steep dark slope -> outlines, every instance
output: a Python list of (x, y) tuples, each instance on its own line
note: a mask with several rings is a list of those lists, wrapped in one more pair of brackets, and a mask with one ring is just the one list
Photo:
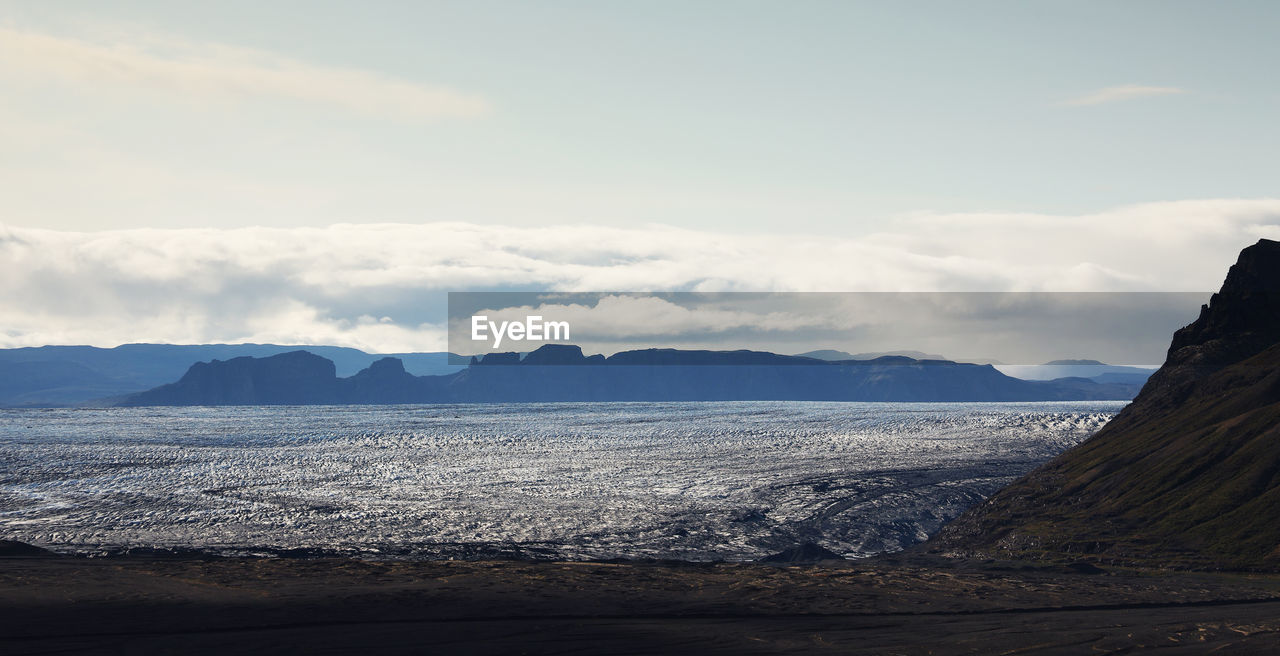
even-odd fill
[(1091, 439), (1026, 476), (945, 527), (925, 548), (935, 552), (1022, 558), (1076, 558), (1086, 554), (1103, 561), (1168, 566), (1259, 569), (1280, 569), (1280, 242), (1264, 240), (1244, 250), (1220, 289), (1196, 321), (1176, 332), (1163, 367), (1152, 376), (1133, 403)]

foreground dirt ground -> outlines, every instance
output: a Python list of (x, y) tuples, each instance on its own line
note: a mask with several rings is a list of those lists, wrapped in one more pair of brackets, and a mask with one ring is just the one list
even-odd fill
[(234, 559), (209, 560), (33, 558), (0, 558), (0, 654), (104, 653), (240, 654), (244, 653), (639, 654), (657, 653), (1038, 654), (1125, 653), (1148, 650), (1164, 653), (1280, 653), (1280, 576), (1188, 573), (890, 559), (807, 566), (489, 562), (376, 562), (345, 560)]

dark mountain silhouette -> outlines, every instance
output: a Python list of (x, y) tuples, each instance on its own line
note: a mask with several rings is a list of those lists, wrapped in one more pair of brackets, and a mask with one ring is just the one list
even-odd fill
[(299, 350), (262, 358), (244, 357), (194, 364), (179, 381), (130, 397), (143, 401), (140, 405), (151, 405), (145, 400), (157, 400), (166, 405), (221, 405), (334, 403), (339, 400), (338, 385), (333, 362), (309, 352)]
[(1103, 399), (1126, 400), (1136, 392), (1136, 386), (1100, 384), (1089, 380), (1025, 381), (1005, 376), (991, 366), (887, 356), (875, 359), (834, 362), (755, 351), (723, 351), (652, 349), (621, 352), (606, 358), (600, 355), (585, 356), (578, 346), (545, 345), (521, 359), (517, 353), (491, 353), (476, 359), (465, 370), (446, 376), (411, 376), (396, 358), (384, 358), (349, 378), (337, 378), (332, 362), (302, 351), (257, 359), (245, 358), (196, 364), (177, 382), (123, 398), (118, 405), (165, 405), (610, 401), (814, 400), (851, 401), (1015, 401)]
[(932, 354), (911, 350), (903, 350), (852, 354), (844, 351), (829, 349), (822, 349), (798, 354), (798, 356), (832, 361), (851, 360), (868, 360), (888, 355), (897, 356), (904, 356), (920, 360), (943, 360), (948, 359), (941, 355)]
[(797, 357), (805, 357), (824, 360), (833, 361), (856, 359), (853, 354), (843, 351), (831, 349), (818, 349), (820, 350), (809, 351), (804, 353), (796, 354)]
[(1164, 365), (1151, 377), (1135, 400), (1092, 438), (1004, 489), (944, 528), (925, 548), (935, 552), (1022, 558), (1090, 558), (1110, 562), (1213, 568), (1280, 569), (1280, 242), (1263, 240), (1245, 249), (1197, 320), (1175, 333)]
[(399, 358), (387, 357), (375, 362), (367, 368), (348, 378), (337, 380), (339, 403), (380, 404), (420, 403), (427, 399), (444, 399), (447, 394), (446, 386), (449, 376), (415, 376), (407, 372)]
[[(367, 367), (383, 356), (366, 353), (357, 349), (329, 346), (286, 346), (266, 344), (218, 344), (200, 345), (128, 344), (113, 348), (101, 348), (86, 346), (52, 346), (6, 349), (0, 349), (0, 406), (28, 406), (69, 405), (146, 390), (177, 379), (195, 362), (230, 359), (243, 356), (264, 357), (296, 350), (305, 350), (333, 361), (339, 376), (349, 376)], [(402, 360), (407, 370), (417, 375), (440, 375), (458, 371), (462, 367), (449, 365), (447, 353), (407, 353), (391, 355)]]

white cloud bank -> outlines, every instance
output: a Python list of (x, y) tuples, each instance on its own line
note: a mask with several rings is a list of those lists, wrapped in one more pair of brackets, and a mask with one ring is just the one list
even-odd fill
[(204, 100), (238, 100), (256, 97), (281, 98), (326, 105), (377, 117), (425, 119), (481, 116), (490, 111), (490, 104), (481, 96), (359, 69), (311, 64), (262, 50), (191, 40), (166, 35), (133, 31), (111, 40), (74, 38), (0, 26), (0, 74), (62, 79), (81, 85), (96, 85), (148, 90)]
[[(587, 353), (611, 354), (623, 350), (659, 347), (701, 349), (753, 349), (795, 354), (822, 347), (861, 352), (886, 352), (906, 348), (983, 361), (994, 359), (1010, 364), (1034, 364), (1083, 355), (1113, 363), (1160, 363), (1168, 346), (1169, 335), (1192, 318), (1208, 292), (1174, 293), (977, 292), (897, 293), (868, 292), (758, 293), (659, 292), (655, 294), (504, 292), (449, 295), (449, 351), (464, 354), (481, 354), (499, 350), (531, 350), (547, 340), (577, 344)], [(540, 326), (549, 322), (572, 328), (569, 335), (540, 330), (531, 342), (510, 334), (502, 325)]]
[(778, 234), (738, 234), (653, 226), (633, 229), (574, 226), (522, 228), (457, 223), (356, 225), (290, 229), (59, 231), (0, 226), (0, 347), (58, 344), (110, 345), (143, 341), (183, 343), (251, 341), (347, 345), (374, 351), (443, 350), (445, 343), (443, 292), (490, 289), (586, 291), (1196, 291), (1216, 289), (1239, 250), (1261, 237), (1280, 238), (1280, 199), (1182, 201), (1131, 206), (1080, 216), (1025, 214), (922, 214), (899, 220), (892, 230), (859, 238)]
[(1186, 94), (1187, 90), (1176, 87), (1167, 87), (1128, 84), (1102, 88), (1081, 96), (1068, 100), (1065, 104), (1075, 106), (1088, 106), (1127, 101), (1147, 97)]

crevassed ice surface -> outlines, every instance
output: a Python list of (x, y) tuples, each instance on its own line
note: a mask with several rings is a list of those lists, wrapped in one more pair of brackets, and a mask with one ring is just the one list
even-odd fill
[(1096, 431), (1125, 404), (1117, 402), (973, 404), (741, 402), (733, 403), (646, 403), (0, 410), (0, 535), (65, 552), (106, 553), (138, 548), (187, 549), (236, 554), (340, 554), (388, 557), (672, 558), (690, 560), (751, 560), (809, 540), (851, 557), (897, 550), (916, 543), (975, 502)]

